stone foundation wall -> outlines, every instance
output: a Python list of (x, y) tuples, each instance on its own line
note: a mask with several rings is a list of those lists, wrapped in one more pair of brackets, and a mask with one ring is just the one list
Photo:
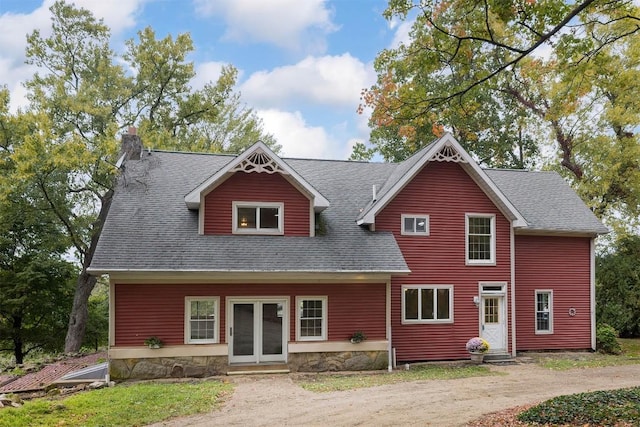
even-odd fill
[[(125, 359), (111, 359), (109, 367), (110, 379), (115, 380), (172, 378), (195, 377), (205, 377), (226, 374), (228, 369), (228, 356), (194, 356), (192, 357), (133, 358)], [(385, 369), (388, 365), (388, 353), (384, 351), (348, 351), (346, 352), (299, 353), (292, 353), (288, 355), (288, 366), (291, 372), (351, 371)]]
[(346, 352), (301, 353), (288, 354), (288, 365), (291, 372), (307, 372), (340, 371), (376, 370), (388, 368), (388, 351), (348, 351)]
[(115, 380), (140, 379), (174, 378), (193, 377), (203, 377), (226, 374), (228, 365), (228, 356), (194, 356), (192, 357), (173, 357), (149, 358), (111, 359), (109, 367), (110, 379)]

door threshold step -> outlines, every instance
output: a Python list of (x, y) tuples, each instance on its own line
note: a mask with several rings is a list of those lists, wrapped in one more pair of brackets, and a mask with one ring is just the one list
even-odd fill
[(234, 376), (243, 375), (253, 375), (274, 374), (286, 374), (290, 373), (290, 369), (286, 369), (278, 370), (280, 369), (268, 370), (266, 369), (264, 370), (239, 371), (228, 371), (227, 374), (229, 376), (236, 375)]
[(256, 364), (251, 364), (249, 365), (235, 365), (229, 366), (227, 371), (227, 375), (250, 375), (273, 374), (287, 374), (291, 372), (286, 364), (276, 364), (272, 365)]

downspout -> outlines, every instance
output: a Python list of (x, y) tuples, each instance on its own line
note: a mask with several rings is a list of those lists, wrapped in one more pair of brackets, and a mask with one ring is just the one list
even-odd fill
[(596, 347), (596, 315), (595, 284), (595, 237), (590, 238), (590, 306), (591, 328), (591, 349), (595, 351)]
[(510, 294), (511, 306), (511, 339), (512, 357), (516, 357), (517, 352), (516, 343), (516, 309), (515, 286), (516, 281), (515, 266), (515, 241), (514, 224), (512, 221), (510, 229), (510, 259), (511, 281), (511, 290)]
[(387, 329), (388, 351), (388, 372), (392, 372), (393, 368), (393, 360), (392, 339), (391, 316), (391, 275), (386, 284), (386, 325)]

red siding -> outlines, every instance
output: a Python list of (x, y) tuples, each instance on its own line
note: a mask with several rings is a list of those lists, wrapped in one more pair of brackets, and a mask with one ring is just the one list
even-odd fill
[(284, 234), (291, 236), (310, 236), (310, 202), (308, 198), (292, 185), (280, 174), (252, 173), (237, 172), (205, 196), (204, 234), (232, 234), (232, 201), (262, 202), (275, 202), (284, 204)]
[[(590, 279), (590, 238), (549, 237), (539, 236), (524, 236), (518, 235), (516, 239), (516, 312), (517, 350), (586, 349), (591, 347)], [(535, 334), (535, 290), (553, 290), (553, 334)], [(576, 311), (575, 316), (570, 316), (568, 310), (573, 307)]]
[[(376, 231), (388, 230), (393, 232), (412, 272), (409, 276), (393, 277), (392, 282), (392, 337), (398, 361), (449, 359), (469, 357), (464, 347), (468, 338), (479, 335), (479, 309), (473, 304), (473, 296), (479, 295), (479, 282), (510, 282), (510, 224), (490, 200), (458, 164), (430, 162), (389, 204), (376, 218)], [(402, 325), (401, 300), (401, 288), (402, 284), (448, 284), (454, 286), (454, 324), (422, 324)], [(496, 266), (465, 266), (465, 217), (466, 213), (496, 214)], [(430, 236), (401, 236), (400, 231), (401, 214), (429, 214)], [(505, 299), (508, 305), (509, 294)]]
[(295, 342), (295, 329), (296, 325), (295, 300), (296, 295), (309, 296), (328, 296), (328, 340), (333, 341), (346, 341), (355, 330), (363, 330), (369, 339), (386, 339), (385, 318), (386, 320), (386, 284), (260, 285), (209, 285), (203, 284), (163, 285), (144, 284), (139, 285), (115, 284), (115, 346), (142, 346), (145, 338), (156, 335), (168, 345), (184, 344), (184, 296), (212, 296), (220, 298), (220, 341), (225, 342), (225, 326), (226, 322), (225, 299), (229, 296), (241, 297), (246, 296), (264, 297), (277, 296), (290, 298), (290, 340)]

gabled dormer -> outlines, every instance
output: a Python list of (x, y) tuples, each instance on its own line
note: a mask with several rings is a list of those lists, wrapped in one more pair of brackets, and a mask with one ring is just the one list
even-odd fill
[(395, 170), (377, 194), (376, 198), (361, 212), (357, 219), (357, 224), (375, 228), (376, 215), (383, 210), (429, 162), (446, 162), (459, 164), (509, 221), (517, 228), (526, 226), (527, 222), (521, 214), (475, 161), (454, 138), (451, 134), (447, 133), (406, 160), (398, 164)]
[(329, 207), (329, 201), (306, 180), (262, 142), (258, 142), (233, 159), (186, 195), (185, 202), (188, 208), (199, 212), (199, 234), (270, 235), (313, 236), (315, 228), (315, 214)]

